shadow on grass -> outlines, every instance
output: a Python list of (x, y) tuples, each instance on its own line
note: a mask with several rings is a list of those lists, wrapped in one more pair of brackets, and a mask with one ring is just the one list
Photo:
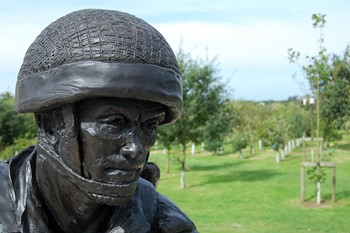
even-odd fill
[(241, 182), (251, 182), (267, 180), (279, 175), (281, 175), (281, 173), (270, 170), (264, 169), (260, 169), (258, 170), (251, 170), (233, 171), (228, 174), (222, 175), (212, 175), (208, 176), (206, 181), (200, 183), (195, 185), (190, 186), (193, 187), (202, 186), (204, 185), (216, 183), (227, 183), (240, 181)]
[(230, 163), (221, 164), (203, 165), (195, 165), (197, 164), (191, 165), (190, 171), (204, 171), (221, 170), (225, 170), (233, 168), (231, 167), (242, 165), (242, 164), (247, 162), (248, 161), (241, 160)]
[[(338, 201), (344, 199), (349, 199), (350, 197), (350, 191), (344, 191), (340, 192), (336, 192), (336, 201)], [(315, 201), (316, 203), (316, 196), (317, 198), (316, 191), (314, 192), (306, 197), (305, 197), (304, 201), (306, 202), (310, 202)], [(325, 193), (327, 194), (322, 194), (322, 202), (328, 201), (332, 201), (332, 194), (330, 193)]]
[(300, 156), (296, 155), (287, 155), (284, 160), (281, 160), (286, 162), (289, 161), (296, 160), (300, 160)]
[(340, 192), (337, 192), (336, 194), (336, 198), (337, 200), (346, 199), (350, 197), (350, 191), (344, 191)]
[(337, 147), (335, 148), (348, 151), (350, 150), (350, 143), (345, 143), (347, 144), (341, 144), (337, 145)]

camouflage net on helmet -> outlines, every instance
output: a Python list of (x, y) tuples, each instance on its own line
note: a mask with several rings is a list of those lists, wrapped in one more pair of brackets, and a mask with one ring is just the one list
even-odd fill
[(178, 67), (174, 53), (162, 35), (154, 28), (142, 20), (129, 14), (117, 11), (101, 10), (88, 9), (74, 12), (67, 15), (50, 24), (47, 28), (45, 28), (28, 49), (18, 76), (18, 81), (34, 73), (38, 73), (43, 72), (61, 65), (83, 61), (100, 61), (108, 63), (141, 63), (152, 64), (171, 69), (178, 73)]

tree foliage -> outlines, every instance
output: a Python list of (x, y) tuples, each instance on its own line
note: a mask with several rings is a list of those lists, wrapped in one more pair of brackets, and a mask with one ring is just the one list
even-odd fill
[(198, 59), (193, 59), (191, 55), (180, 50), (177, 56), (178, 61), (183, 83), (183, 98), (184, 104), (181, 118), (173, 125), (160, 128), (158, 134), (160, 143), (168, 147), (173, 143), (182, 145), (182, 158), (180, 159), (182, 166), (182, 171), (185, 172), (185, 163), (187, 146), (190, 142), (197, 143), (206, 142), (210, 144), (209, 150), (216, 151), (223, 141), (223, 137), (231, 130), (230, 124), (231, 120), (231, 113), (228, 109), (228, 91), (225, 86), (220, 82), (220, 78), (216, 73), (215, 60), (205, 61)]
[(322, 94), (322, 100), (321, 117), (325, 120), (328, 125), (333, 124), (336, 129), (341, 129), (345, 122), (349, 120), (350, 110), (350, 65), (349, 48), (347, 48), (346, 51), (342, 57), (335, 55), (332, 58), (331, 71), (330, 78), (327, 83), (326, 82)]
[[(324, 45), (324, 38), (323, 31), (326, 21), (324, 14), (312, 14), (312, 24), (315, 29), (319, 30), (319, 50), (317, 54), (313, 56), (306, 56), (306, 65), (301, 65), (304, 75), (309, 82), (312, 94), (316, 96), (317, 104), (316, 108), (317, 120), (316, 124), (317, 130), (317, 135), (325, 138), (325, 140), (330, 141), (339, 139), (339, 135), (336, 130), (343, 128), (349, 120), (350, 106), (350, 51), (348, 46), (342, 55), (328, 53)], [(290, 62), (298, 64), (301, 54), (291, 48), (288, 51)]]
[(266, 108), (264, 103), (259, 103), (247, 101), (234, 101), (233, 106), (238, 115), (236, 123), (234, 126), (234, 133), (237, 134), (245, 135), (245, 139), (247, 140), (248, 145), (250, 145), (249, 150), (249, 154), (252, 155), (252, 146), (259, 140), (266, 136), (265, 129), (265, 123), (269, 113)]
[(203, 140), (202, 140), (205, 144), (205, 149), (212, 152), (216, 155), (219, 149), (223, 147), (223, 143), (226, 137), (232, 132), (232, 128), (236, 120), (237, 115), (232, 106), (227, 103), (222, 103), (217, 112), (213, 114), (209, 115), (203, 135)]
[(21, 114), (17, 113), (14, 109), (14, 98), (9, 92), (5, 92), (7, 93), (0, 94), (0, 151), (4, 150), (4, 148), (13, 144), (15, 140), (21, 138), (28, 139), (32, 139), (36, 137), (36, 128), (33, 115), (31, 114)]
[(232, 140), (233, 153), (238, 152), (240, 153), (240, 158), (243, 158), (243, 154), (242, 150), (246, 148), (248, 146), (248, 142), (247, 137), (244, 133), (240, 132), (235, 134)]
[(14, 143), (6, 147), (5, 148), (4, 150), (0, 152), (0, 160), (2, 160), (11, 157), (15, 155), (24, 149), (36, 143), (36, 138), (31, 139), (23, 138), (18, 138), (14, 140)]
[(288, 140), (300, 137), (302, 137), (309, 126), (309, 118), (306, 110), (302, 108), (300, 101), (296, 99), (292, 99), (284, 102), (277, 102), (269, 101), (261, 103), (246, 101), (234, 101), (233, 106), (238, 115), (238, 119), (233, 127), (234, 134), (241, 135), (245, 135), (248, 145), (255, 145), (261, 139), (265, 146), (274, 146), (275, 150), (281, 148), (286, 144)]

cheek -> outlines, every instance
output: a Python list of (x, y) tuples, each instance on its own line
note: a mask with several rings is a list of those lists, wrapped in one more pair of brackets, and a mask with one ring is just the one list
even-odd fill
[[(102, 162), (102, 158), (111, 154), (111, 153), (115, 153), (119, 146), (123, 144), (121, 135), (114, 135), (107, 132), (103, 130), (101, 130), (101, 126), (97, 124), (91, 123), (82, 123), (81, 126), (80, 137), (82, 142), (84, 157), (85, 161), (93, 160), (92, 163), (99, 163), (100, 159)], [(94, 164), (94, 168), (98, 166), (98, 164)]]
[(149, 149), (154, 145), (155, 141), (156, 143), (157, 133), (155, 132), (152, 134), (143, 133), (140, 137), (139, 135), (140, 140), (144, 146), (145, 150), (147, 151), (151, 150)]
[(145, 131), (140, 128), (133, 133), (137, 134), (130, 138), (130, 131), (125, 129), (114, 132), (113, 127), (111, 130), (106, 124), (90, 123), (81, 123), (81, 137), (83, 144), (84, 157), (87, 159), (97, 160), (101, 159), (105, 156), (108, 156), (112, 154), (117, 153), (119, 149), (128, 142), (134, 140), (138, 142), (142, 145), (144, 150), (148, 152), (155, 142), (157, 137), (157, 133), (155, 129), (151, 134), (149, 131)]

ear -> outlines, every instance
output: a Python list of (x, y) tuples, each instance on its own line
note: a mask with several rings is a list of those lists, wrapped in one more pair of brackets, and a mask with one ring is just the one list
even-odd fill
[(58, 130), (59, 126), (58, 125), (58, 115), (53, 113), (54, 110), (49, 112), (44, 112), (35, 114), (36, 121), (38, 128), (38, 141), (39, 143), (44, 145), (50, 149), (55, 151), (56, 153), (58, 150), (59, 137)]
[(79, 132), (79, 124), (77, 119), (75, 115), (75, 104), (68, 104), (68, 105), (44, 112), (39, 113), (35, 114), (37, 124), (39, 133), (38, 143), (46, 150), (47, 150), (47, 154), (53, 154), (59, 157), (64, 164), (73, 170), (76, 174), (81, 174), (81, 170), (79, 142), (78, 138)]
[(59, 149), (59, 153), (61, 154), (62, 161), (76, 173), (80, 175), (82, 174), (81, 156), (80, 152), (79, 133), (79, 121), (76, 116), (76, 108), (75, 104), (69, 104), (62, 107), (62, 112), (63, 120), (65, 125), (65, 129), (61, 135), (61, 141)]

